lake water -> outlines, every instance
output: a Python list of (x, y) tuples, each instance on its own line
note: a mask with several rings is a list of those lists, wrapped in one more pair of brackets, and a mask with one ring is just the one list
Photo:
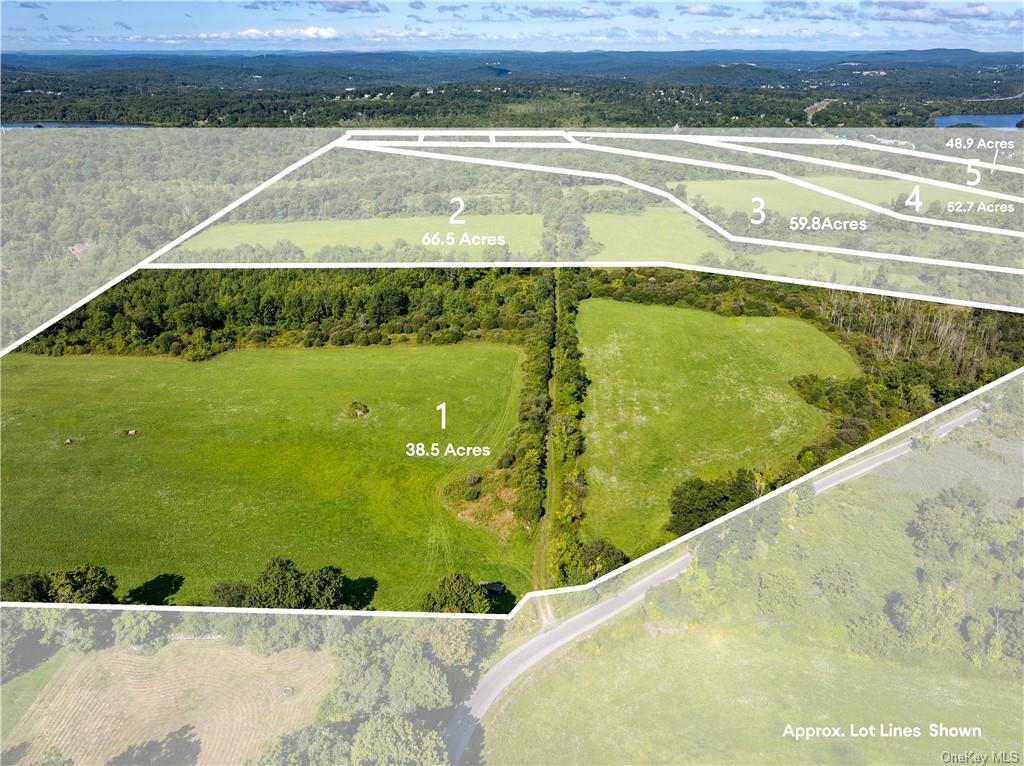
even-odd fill
[(1024, 112), (1015, 114), (969, 114), (951, 115), (936, 117), (934, 121), (936, 126), (942, 128), (965, 123), (969, 123), (976, 126), (1000, 129), (1013, 129), (1020, 120), (1024, 119)]

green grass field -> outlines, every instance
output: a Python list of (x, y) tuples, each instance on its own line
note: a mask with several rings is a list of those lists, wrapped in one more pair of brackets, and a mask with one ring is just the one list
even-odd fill
[[(452, 231), (457, 238), (463, 235), (504, 235), (512, 252), (531, 253), (539, 249), (543, 219), (540, 215), (517, 214), (474, 216), (467, 213), (464, 217), (466, 224), (459, 226), (450, 226), (446, 216), (295, 221), (267, 223), (229, 222), (215, 224), (189, 240), (168, 255), (168, 259), (181, 258), (190, 253), (206, 249), (234, 248), (239, 245), (261, 245), (268, 248), (281, 241), (289, 241), (310, 257), (325, 246), (344, 246), (368, 248), (378, 245), (388, 247), (399, 240), (418, 245), (425, 233)], [(471, 257), (481, 257), (487, 247), (481, 246), (436, 246), (437, 253), (467, 252)]]
[[(684, 264), (699, 264), (702, 256), (708, 254), (717, 256), (725, 267), (739, 254), (723, 239), (680, 209), (673, 207), (647, 207), (641, 215), (602, 213), (586, 215), (586, 221), (594, 240), (604, 245), (604, 249), (594, 258), (600, 261), (659, 261)], [(771, 269), (785, 275), (807, 278), (817, 275), (821, 278), (830, 278), (833, 273), (842, 279), (851, 279), (863, 272), (864, 267), (826, 254), (766, 249), (750, 256), (757, 271)]]
[[(763, 630), (755, 623), (695, 629), (681, 633), (651, 634), (627, 616), (624, 624), (605, 627), (518, 681), (484, 719), (484, 763), (636, 764), (839, 763), (933, 764), (943, 751), (990, 751), (1020, 747), (1020, 680), (989, 678), (961, 662), (918, 667), (866, 658), (834, 647), (833, 638), (804, 639), (780, 630)], [(921, 738), (820, 739), (805, 743), (781, 736), (787, 722), (797, 726), (873, 724), (924, 725), (930, 722), (982, 725), (984, 738), (941, 739)]]
[(822, 376), (851, 377), (860, 372), (849, 354), (826, 335), (801, 320), (772, 317), (723, 317), (709, 312), (661, 306), (647, 306), (601, 299), (582, 302), (577, 324), (585, 369), (592, 381), (586, 398), (584, 426), (587, 442), (584, 462), (589, 486), (583, 527), (593, 535), (605, 537), (634, 557), (662, 542), (672, 486), (693, 475), (709, 478), (742, 467), (757, 468), (795, 455), (800, 448), (812, 442), (827, 425), (823, 414), (802, 400), (788, 382), (797, 374), (815, 373)]
[[(751, 197), (758, 196), (765, 199), (766, 210), (786, 216), (806, 214), (813, 210), (835, 214), (863, 214), (865, 209), (780, 180), (769, 178), (735, 178), (727, 180), (711, 180), (685, 181), (688, 200), (700, 195), (708, 204), (731, 211), (752, 212)], [(886, 206), (894, 199), (905, 200), (915, 186), (911, 182), (895, 179), (869, 178), (861, 176), (799, 176), (801, 180), (868, 202)], [(969, 200), (980, 201), (982, 197), (932, 186), (921, 185), (922, 215), (933, 202), (943, 204), (951, 200)], [(901, 212), (916, 213), (913, 209), (904, 211), (898, 208)]]
[[(676, 207), (652, 206), (639, 215), (604, 213), (588, 214), (586, 219), (592, 238), (605, 247), (592, 260), (610, 262), (662, 262), (693, 265), (705, 265), (704, 256), (714, 256), (723, 268), (815, 280), (869, 283), (880, 265), (885, 264), (888, 286), (911, 292), (929, 290), (920, 277), (921, 267), (888, 261), (862, 259), (858, 262), (825, 253), (763, 248), (744, 255), (694, 218)], [(931, 253), (943, 242), (941, 236), (927, 239), (924, 255)], [(749, 261), (749, 265), (736, 265), (737, 256)], [(723, 185), (731, 182), (703, 182)], [(736, 232), (742, 234), (754, 234), (758, 232)]]
[[(1020, 750), (1022, 689), (1020, 664), (979, 667), (936, 644), (902, 660), (875, 658), (851, 649), (846, 627), (853, 618), (882, 612), (893, 592), (914, 593), (922, 566), (929, 571), (945, 565), (921, 554), (908, 530), (922, 499), (965, 478), (992, 477), (992, 464), (1017, 465), (1020, 447), (1011, 428), (1002, 439), (987, 434), (953, 437), (816, 497), (816, 510), (783, 525), (769, 544), (740, 542), (738, 553), (723, 556), (727, 565), (712, 576), (718, 596), (714, 606), (686, 610), (684, 604), (700, 604), (705, 585), (682, 576), (678, 595), (665, 603), (682, 607), (673, 620), (646, 605), (615, 619), (544, 661), (508, 689), (484, 719), (484, 759), (485, 763), (634, 764), (842, 763), (847, 764), (933, 764), (945, 752)], [(797, 742), (781, 735), (786, 724), (810, 726), (884, 723), (922, 727), (922, 738), (849, 738)], [(783, 616), (766, 616), (758, 607), (759, 574), (788, 573), (796, 584), (798, 608)], [(978, 577), (960, 580), (958, 592), (973, 611), (998, 602), (998, 584), (980, 567)], [(849, 591), (841, 598), (821, 599), (812, 583), (813, 574), (840, 562), (854, 573)], [(995, 498), (993, 507), (1010, 510), (1020, 491), (1011, 468), (1003, 468), (985, 485)], [(983, 737), (933, 738), (926, 731), (929, 722), (982, 727)], [(986, 553), (965, 566), (975, 569)]]
[(29, 670), (3, 682), (1, 687), (3, 703), (0, 707), (0, 742), (6, 747), (8, 735), (57, 671), (63, 666), (70, 653), (66, 650), (59, 650), (42, 662)]
[[(121, 595), (163, 573), (184, 576), (176, 603), (204, 598), (215, 580), (253, 577), (272, 555), (293, 557), (301, 568), (338, 565), (352, 578), (374, 577), (380, 582), (373, 604), (378, 609), (417, 608), (420, 597), (450, 570), (464, 570), (476, 578), (505, 581), (517, 596), (528, 590), (531, 556), (528, 542), (515, 536), (505, 545), (488, 529), (463, 522), (442, 500), (443, 489), (453, 480), (490, 463), (494, 458), (406, 458), (405, 443), (421, 441), (490, 446), (497, 455), (514, 425), (518, 406), (521, 352), (510, 346), (467, 343), (441, 347), (400, 346), (371, 348), (242, 350), (196, 364), (168, 358), (93, 356), (49, 358), (16, 353), (3, 359), (3, 502), (2, 576), (33, 570), (50, 570), (91, 562), (108, 567), (118, 578)], [(364, 420), (346, 416), (345, 407), (355, 399), (368, 403), (371, 412)], [(447, 402), (448, 430), (441, 432), (435, 405)], [(129, 428), (139, 429), (135, 438), (121, 436)]]

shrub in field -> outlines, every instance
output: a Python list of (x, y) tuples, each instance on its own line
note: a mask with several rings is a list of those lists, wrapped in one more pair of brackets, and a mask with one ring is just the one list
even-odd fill
[(421, 602), (421, 610), (426, 611), (436, 612), (471, 613), (487, 613), (490, 608), (490, 603), (483, 588), (466, 575), (461, 573), (453, 573), (443, 577), (434, 591), (425, 595)]
[(366, 403), (359, 401), (352, 401), (346, 408), (346, 415), (349, 417), (363, 417), (369, 414), (369, 408)]

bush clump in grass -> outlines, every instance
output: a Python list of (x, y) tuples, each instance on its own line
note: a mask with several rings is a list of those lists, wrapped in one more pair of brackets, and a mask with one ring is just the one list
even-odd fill
[(474, 501), (478, 499), (481, 495), (481, 490), (479, 486), (474, 485), (469, 487), (464, 494), (464, 498), (468, 501)]
[(347, 407), (345, 412), (348, 417), (357, 417), (355, 418), (363, 417), (369, 414), (369, 408), (366, 403), (359, 401), (352, 401)]

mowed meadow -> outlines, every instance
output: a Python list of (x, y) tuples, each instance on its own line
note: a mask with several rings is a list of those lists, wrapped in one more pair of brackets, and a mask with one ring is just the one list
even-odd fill
[(539, 249), (543, 226), (543, 216), (528, 214), (469, 215), (463, 225), (451, 226), (446, 216), (393, 217), (387, 218), (306, 220), (261, 222), (231, 221), (218, 223), (206, 229), (174, 250), (172, 260), (187, 261), (194, 253), (256, 245), (272, 249), (278, 242), (289, 242), (310, 258), (323, 248), (337, 246), (371, 248), (381, 246), (392, 247), (401, 241), (419, 246), (424, 235), (438, 233), (443, 236), (449, 231), (457, 238), (455, 245), (442, 244), (434, 247), (439, 254), (465, 253), (475, 258), (481, 258), (489, 248), (485, 244), (459, 244), (458, 239), (465, 235), (472, 237), (504, 236), (512, 252), (532, 254)]
[[(106, 567), (118, 578), (120, 598), (162, 574), (184, 578), (171, 600), (180, 604), (204, 600), (215, 581), (253, 578), (273, 555), (293, 558), (302, 569), (334, 564), (364, 583), (377, 609), (413, 609), (446, 572), (463, 571), (478, 579), (503, 580), (517, 596), (529, 589), (530, 545), (516, 535), (504, 543), (491, 530), (462, 521), (442, 497), (448, 484), (493, 462), (515, 424), (520, 388), (522, 351), (504, 344), (466, 343), (456, 345), (361, 348), (235, 350), (198, 364), (165, 357), (88, 355), (53, 358), (13, 353), (2, 361), (3, 576), (93, 563)], [(492, 457), (406, 457), (407, 442), (490, 446)], [(367, 403), (370, 415), (358, 418), (345, 414), (353, 400)], [(441, 431), (437, 403), (447, 403), (447, 430)]]
[(669, 517), (668, 500), (674, 485), (693, 476), (708, 479), (741, 468), (761, 468), (792, 457), (827, 428), (827, 415), (804, 401), (790, 383), (794, 376), (807, 374), (848, 379), (861, 373), (847, 350), (807, 322), (784, 317), (724, 317), (710, 312), (666, 306), (644, 305), (594, 298), (581, 303), (577, 323), (584, 366), (590, 379), (583, 423), (587, 447), (583, 458), (588, 484), (584, 527), (591, 535), (605, 537), (633, 557), (671, 539), (662, 528)]

